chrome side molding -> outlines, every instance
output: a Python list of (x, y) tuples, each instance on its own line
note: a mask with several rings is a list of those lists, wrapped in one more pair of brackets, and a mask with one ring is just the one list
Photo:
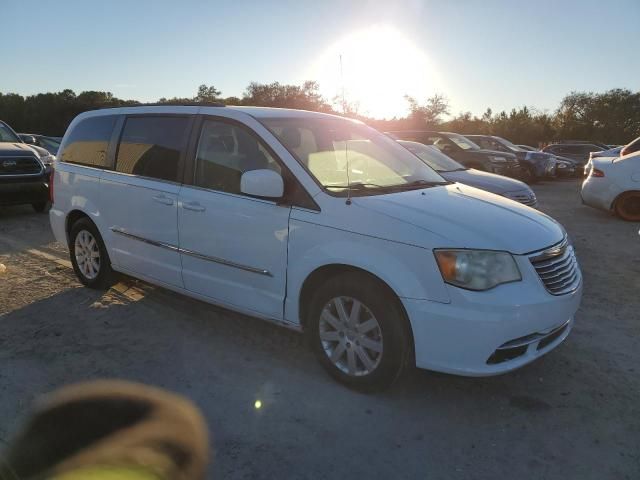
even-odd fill
[(147, 244), (177, 252), (186, 255), (203, 260), (212, 262), (250, 272), (266, 276), (273, 276), (270, 271), (263, 269), (245, 265), (220, 258), (207, 255), (186, 249), (181, 248), (175, 245), (170, 244), (149, 239), (130, 233), (118, 227), (111, 227), (110, 230), (115, 233)]

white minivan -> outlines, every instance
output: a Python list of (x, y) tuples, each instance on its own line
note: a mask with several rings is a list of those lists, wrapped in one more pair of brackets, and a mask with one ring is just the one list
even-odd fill
[(56, 238), (69, 247), (71, 260), (80, 281), (90, 288), (108, 287), (115, 270), (214, 304), (304, 331), (324, 368), (338, 380), (364, 391), (390, 386), (406, 365), (468, 376), (494, 375), (521, 367), (558, 346), (569, 335), (581, 299), (582, 278), (572, 246), (562, 225), (536, 210), (488, 192), (447, 181), (394, 140), (360, 122), (326, 114), (283, 109), (212, 106), (141, 106), (85, 112), (74, 119), (64, 136), (54, 174), (50, 221)]

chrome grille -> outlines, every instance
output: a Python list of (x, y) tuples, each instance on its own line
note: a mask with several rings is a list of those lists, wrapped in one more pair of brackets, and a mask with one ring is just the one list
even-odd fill
[(542, 252), (537, 253), (529, 257), (531, 262), (549, 293), (556, 295), (562, 295), (575, 291), (579, 286), (581, 279), (581, 274), (573, 248), (565, 237), (562, 242)]
[(32, 156), (23, 156), (17, 157), (0, 157), (0, 175), (5, 177), (9, 176), (38, 175), (42, 173), (43, 167), (39, 160)]

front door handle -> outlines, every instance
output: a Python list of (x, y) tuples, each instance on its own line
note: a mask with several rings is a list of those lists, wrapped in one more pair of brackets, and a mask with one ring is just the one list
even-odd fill
[(153, 200), (164, 205), (172, 206), (174, 203), (173, 199), (165, 196), (166, 195), (161, 194), (152, 197)]
[(183, 202), (182, 204), (183, 208), (189, 210), (198, 212), (202, 212), (206, 210), (206, 208), (197, 202), (193, 201), (191, 202)]

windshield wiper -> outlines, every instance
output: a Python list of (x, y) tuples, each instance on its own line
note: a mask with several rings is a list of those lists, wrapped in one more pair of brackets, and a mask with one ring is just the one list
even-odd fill
[(323, 187), (326, 189), (343, 189), (360, 190), (360, 191), (373, 188), (387, 188), (387, 187), (372, 183), (367, 183), (355, 182), (348, 185), (327, 185)]
[(445, 181), (435, 181), (417, 180), (415, 181), (409, 182), (405, 184), (397, 185), (390, 188), (393, 188), (402, 190), (409, 189), (418, 189), (451, 184), (453, 182)]

